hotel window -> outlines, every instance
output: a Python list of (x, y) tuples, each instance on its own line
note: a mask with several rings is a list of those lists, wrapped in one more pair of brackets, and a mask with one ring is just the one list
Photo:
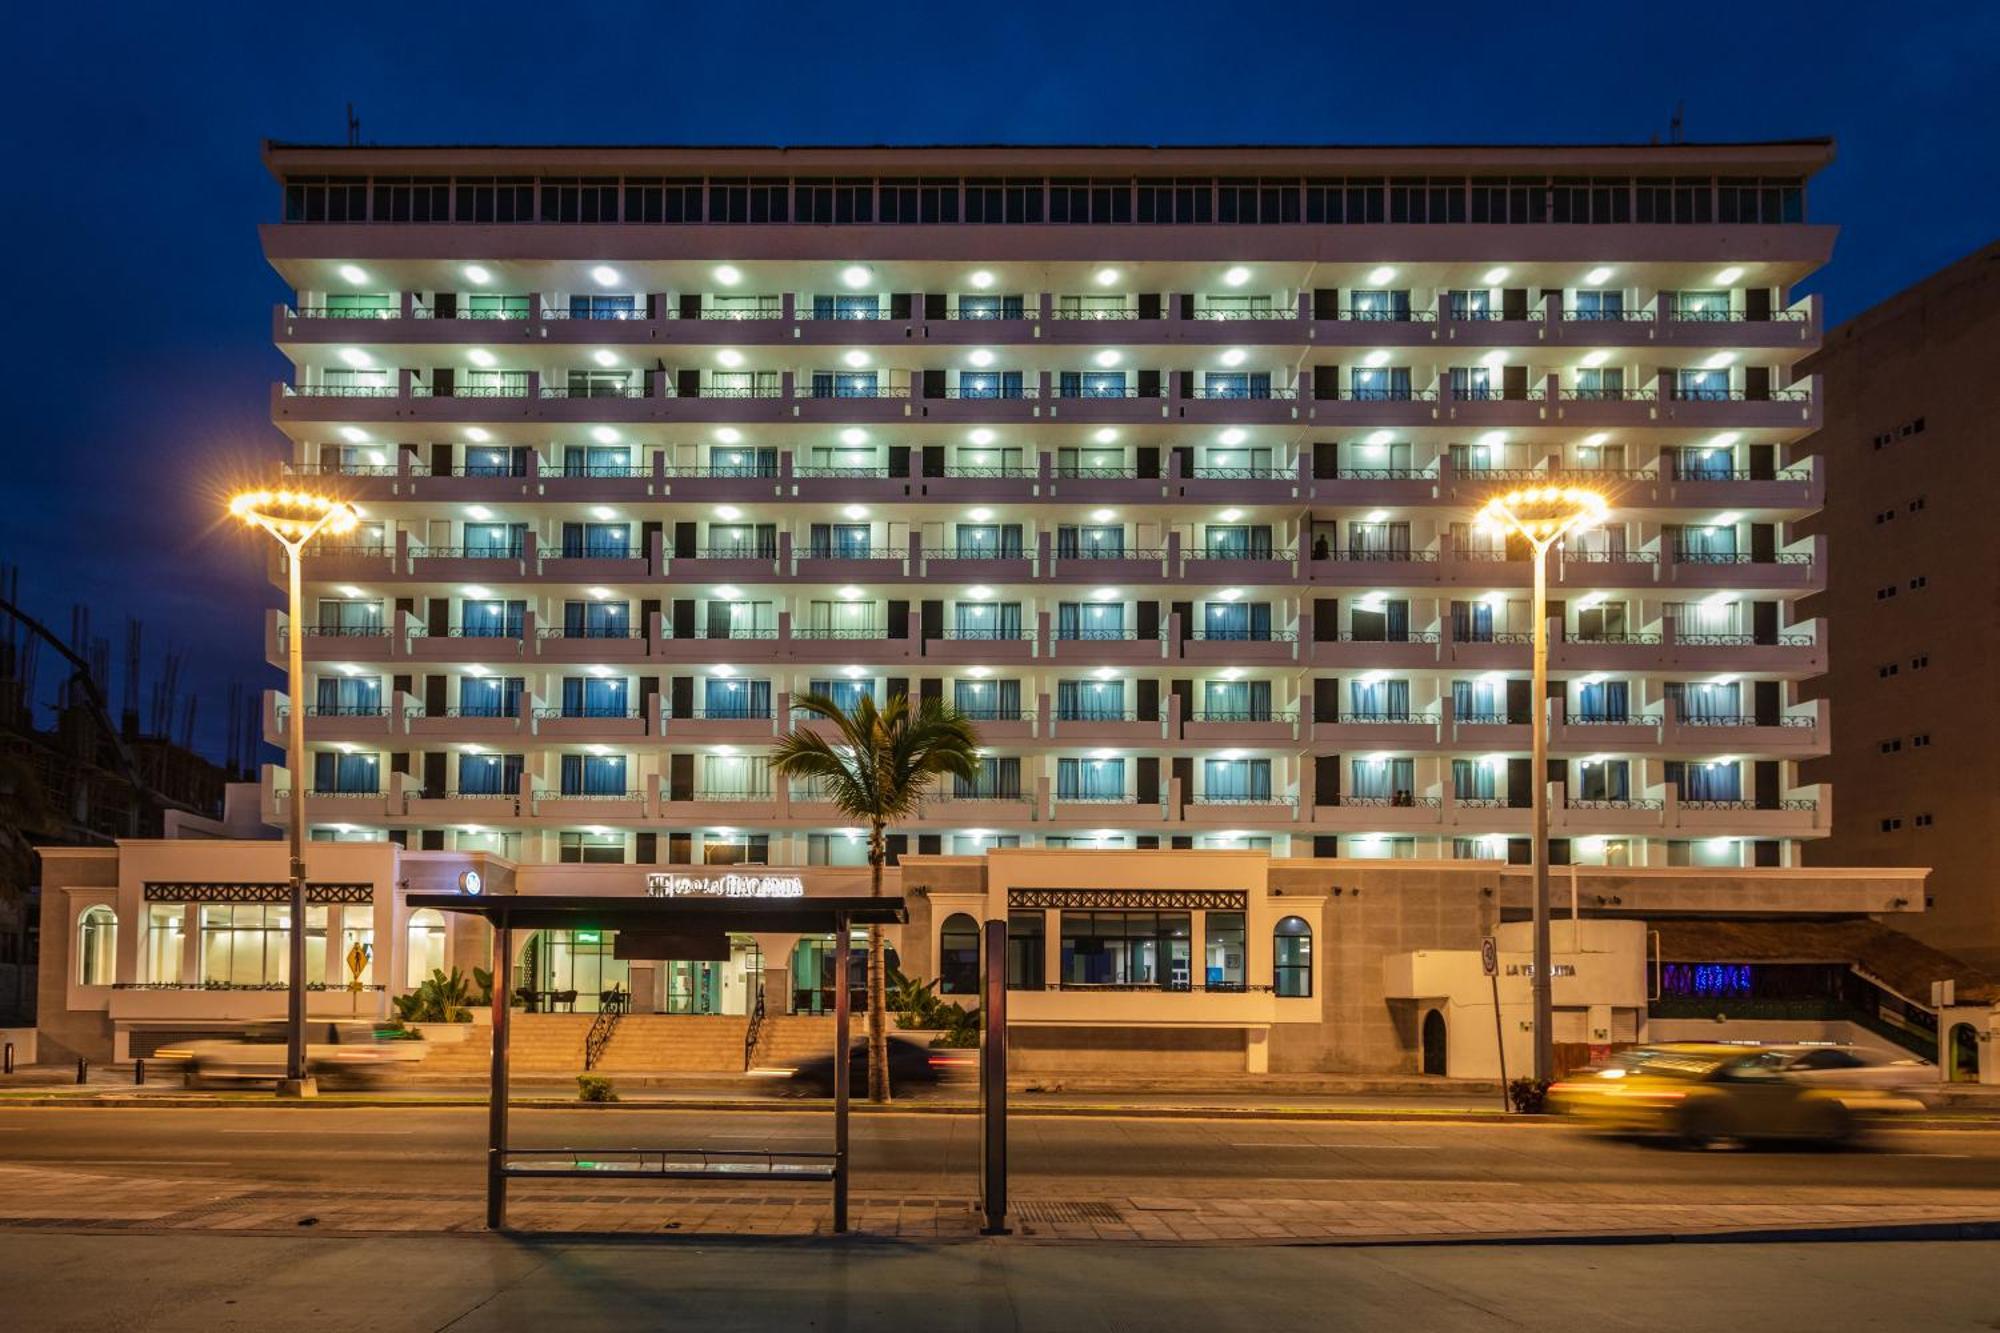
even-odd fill
[(1669, 536), (1674, 560), (1678, 563), (1703, 564), (1734, 564), (1737, 556), (1737, 529), (1731, 526), (1667, 525), (1662, 534)]
[(868, 864), (868, 852), (866, 839), (857, 832), (852, 834), (835, 834), (813, 833), (807, 835), (809, 865), (861, 866)]
[(626, 860), (624, 835), (616, 832), (562, 832), (559, 839), (559, 859), (561, 863), (606, 864), (622, 864)]
[(920, 180), (918, 187), (920, 222), (926, 224), (949, 224), (958, 222), (960, 214), (960, 183), (954, 179)]
[(1025, 310), (1023, 297), (1019, 295), (961, 295), (958, 301), (958, 318), (962, 320), (992, 321), (997, 320), (1019, 320), (1024, 318)]
[(1125, 682), (1121, 680), (1094, 680), (1064, 680), (1058, 682), (1057, 715), (1059, 721), (1108, 720), (1125, 720)]
[(774, 558), (777, 551), (777, 532), (775, 523), (758, 524), (712, 524), (708, 527), (706, 553), (712, 558)]
[(1059, 376), (1058, 395), (1064, 398), (1123, 398), (1127, 396), (1125, 373), (1108, 371), (1092, 372), (1062, 371)]
[(1203, 378), (1203, 397), (1210, 399), (1267, 399), (1271, 397), (1271, 377), (1269, 373), (1221, 372), (1207, 372)]
[(1688, 761), (1682, 770), (1684, 787), (1682, 798), (1687, 801), (1713, 801), (1736, 802), (1742, 800), (1741, 766), (1737, 763), (1721, 761)]
[(520, 559), (525, 549), (526, 524), (482, 522), (466, 522), (462, 529), (464, 555), (469, 558)]
[(1465, 223), (1467, 214), (1466, 181), (1462, 178), (1393, 179), (1389, 183), (1389, 219), (1391, 223)]
[(629, 602), (593, 601), (566, 601), (564, 608), (564, 638), (627, 638), (630, 632)]
[(1136, 186), (1136, 218), (1141, 224), (1185, 224), (1204, 225), (1213, 221), (1214, 213), (1213, 197), (1214, 183), (1209, 179), (1141, 180)]
[(1350, 680), (1350, 712), (1346, 720), (1370, 723), (1381, 722), (1406, 722), (1410, 720), (1409, 681), (1405, 679), (1387, 679), (1371, 675)]
[(961, 679), (954, 681), (954, 708), (963, 716), (974, 721), (1017, 720), (1021, 714), (1020, 680), (989, 680)]
[(955, 603), (953, 637), (964, 640), (1016, 640), (1023, 636), (1022, 609), (1020, 603), (978, 602), (959, 602)]
[(769, 865), (769, 834), (757, 833), (711, 831), (702, 837), (702, 863), (706, 865)]
[(809, 692), (827, 699), (844, 712), (853, 710), (864, 697), (874, 698), (874, 681), (870, 679), (856, 679), (834, 678), (830, 679), (816, 679), (809, 682)]
[(331, 318), (370, 319), (385, 319), (397, 317), (399, 313), (397, 298), (391, 293), (327, 293), (324, 298), (324, 314)]
[(1482, 321), (1490, 319), (1494, 313), (1491, 304), (1491, 291), (1483, 289), (1452, 290), (1447, 293), (1447, 308), (1450, 319), (1454, 321)]
[(110, 986), (116, 982), (116, 947), (117, 921), (115, 912), (109, 906), (97, 905), (84, 910), (78, 921), (78, 984), (85, 986)]
[(1741, 686), (1735, 682), (1668, 682), (1665, 687), (1665, 697), (1675, 712), (1676, 720), (1684, 724), (1701, 725), (1727, 724), (1739, 720), (1741, 713)]
[(938, 974), (938, 993), (948, 995), (978, 995), (980, 990), (980, 952), (981, 933), (979, 924), (971, 915), (955, 913), (946, 918), (940, 930)]
[(870, 180), (848, 179), (801, 179), (793, 182), (794, 211), (797, 222), (807, 224), (836, 224), (869, 223), (874, 221), (874, 182)]
[(1620, 290), (1591, 290), (1577, 290), (1568, 317), (1577, 321), (1595, 322), (1615, 322), (1624, 318), (1624, 293)]
[(616, 179), (545, 179), (540, 180), (539, 219), (546, 223), (611, 223), (619, 220), (619, 185)]
[(442, 223), (450, 221), (451, 184), (447, 178), (377, 178), (373, 182), (373, 220), (379, 222), (416, 223)]
[(618, 477), (628, 475), (632, 467), (632, 451), (626, 446), (568, 446), (563, 454), (563, 475), (571, 477)]
[(1604, 368), (1585, 368), (1577, 372), (1574, 394), (1577, 399), (1584, 401), (1621, 401), (1624, 396), (1623, 369), (1618, 367)]
[(330, 676), (316, 680), (316, 698), (310, 714), (325, 717), (373, 717), (383, 715), (379, 677)]
[(1055, 312), (1057, 318), (1065, 320), (1115, 320), (1124, 318), (1128, 310), (1126, 298), (1121, 295), (1084, 294), (1059, 294), (1056, 299)]
[(424, 908), (411, 913), (406, 930), (406, 985), (414, 989), (430, 978), (433, 971), (443, 972), (445, 961), (447, 932), (443, 915), (435, 909)]
[(522, 638), (524, 633), (525, 619), (525, 600), (467, 600), (461, 603), (461, 637)]
[(1210, 681), (1203, 682), (1203, 720), (1231, 722), (1252, 721), (1268, 721), (1272, 720), (1271, 685), (1269, 681)]
[(460, 375), (455, 390), (439, 387), (436, 396), (479, 397), (489, 398), (522, 397), (526, 394), (527, 371), (466, 368)]
[(518, 716), (521, 696), (524, 690), (524, 677), (461, 677), (459, 689), (459, 715), (463, 717), (511, 717)]
[(1500, 397), (1492, 382), (1490, 370), (1484, 366), (1468, 367), (1450, 367), (1448, 374), (1449, 393), (1452, 399), (1460, 401), (1485, 401)]
[(1312, 966), (1312, 934), (1310, 925), (1300, 917), (1288, 916), (1278, 922), (1274, 931), (1274, 992), (1278, 997), (1297, 998), (1310, 997), (1313, 993)]
[(568, 314), (571, 319), (588, 320), (631, 320), (640, 313), (635, 296), (628, 294), (579, 294), (571, 294), (568, 303)]
[(1272, 319), (1276, 313), (1272, 296), (1267, 294), (1257, 295), (1212, 295), (1205, 297), (1202, 309), (1197, 314), (1206, 314), (1209, 318), (1230, 320), (1253, 319)]
[(1123, 558), (1125, 554), (1124, 530), (1122, 526), (1064, 526), (1058, 528), (1056, 545), (1058, 559), (1102, 559)]
[(377, 793), (379, 789), (379, 756), (373, 753), (359, 753), (319, 752), (314, 755), (314, 781), (312, 790), (319, 794), (352, 795)]
[(1473, 679), (1452, 681), (1453, 716), (1455, 721), (1496, 724), (1506, 722), (1508, 718), (1506, 702), (1506, 681), (1500, 680)]
[(143, 980), (156, 985), (178, 984), (182, 979), (187, 907), (181, 904), (149, 904), (147, 911)]
[(1682, 369), (1676, 372), (1676, 396), (1685, 401), (1723, 401), (1730, 397), (1730, 377), (1727, 369)]
[(1411, 315), (1409, 292), (1405, 290), (1367, 289), (1355, 289), (1349, 293), (1348, 317), (1356, 321), (1375, 322), (1408, 321)]
[[(206, 985), (253, 987), (280, 984), (289, 981), (289, 941), (290, 907), (281, 905), (247, 904), (202, 904), (199, 909), (201, 982)], [(306, 907), (307, 949), (307, 983), (324, 981), (327, 908), (323, 905)]]
[(1704, 600), (1700, 602), (1666, 604), (1666, 610), (1671, 613), (1678, 627), (1678, 636), (1684, 641), (1691, 636), (1737, 637), (1740, 625), (1740, 603), (1734, 601), (1714, 602)]
[(457, 795), (462, 796), (513, 796), (519, 792), (525, 757), (518, 754), (480, 754), (459, 754), (458, 764)]
[(626, 758), (622, 755), (564, 754), (560, 762), (561, 795), (568, 796), (622, 797), (628, 794), (626, 778)]
[(960, 373), (958, 380), (958, 396), (963, 399), (995, 399), (1018, 400), (1024, 396), (1023, 375), (1020, 371), (988, 372), (965, 371)]
[(1029, 912), (1010, 912), (1007, 922), (1007, 990), (1043, 990), (1046, 983), (1046, 914), (1039, 911)]
[(700, 778), (695, 791), (695, 799), (706, 800), (762, 799), (770, 796), (770, 768), (761, 756), (734, 754), (710, 754), (701, 756)]
[(288, 178), (285, 188), (285, 214), (287, 222), (362, 222), (368, 219), (368, 185), (365, 177), (333, 177), (305, 176)]
[(1269, 759), (1226, 759), (1213, 758), (1204, 760), (1202, 801), (1206, 803), (1262, 803), (1272, 800), (1271, 763)]
[(480, 320), (527, 320), (530, 316), (529, 296), (524, 295), (509, 295), (472, 293), (465, 296), (462, 308), (463, 317)]
[(1453, 798), (1458, 801), (1497, 801), (1497, 781), (1498, 765), (1470, 759), (1452, 759)]
[(1639, 179), (1636, 183), (1636, 221), (1642, 224), (1705, 224), (1712, 221), (1714, 182), (1708, 177)]
[(1191, 914), (1184, 912), (1063, 911), (1060, 915), (1061, 976), (1064, 987), (1112, 986), (1186, 990), (1191, 987), (1192, 945)]
[(1408, 802), (1414, 799), (1414, 764), (1412, 758), (1355, 758), (1351, 760), (1350, 793), (1357, 800), (1391, 803)]
[(1673, 294), (1673, 311), (1675, 320), (1697, 322), (1725, 322), (1731, 318), (1731, 294), (1725, 290), (1682, 290)]
[(1076, 758), (1067, 757), (1058, 759), (1057, 800), (1117, 803), (1126, 802), (1125, 764), (1123, 759)]
[(1578, 687), (1576, 720), (1591, 723), (1612, 723), (1625, 721), (1630, 717), (1628, 683), (1622, 680), (1584, 680)]
[(1268, 603), (1210, 602), (1204, 604), (1203, 639), (1214, 640), (1268, 641), (1272, 638), (1270, 607)]
[(837, 524), (815, 523), (810, 525), (808, 551), (812, 559), (868, 559), (872, 552), (872, 530), (870, 524)]
[(1597, 760), (1579, 760), (1577, 800), (1588, 802), (1622, 803), (1631, 800), (1629, 780), (1629, 762), (1621, 759)]
[(709, 475), (723, 477), (774, 477), (778, 474), (777, 449), (770, 447), (740, 449), (711, 449), (709, 456)]
[(1415, 839), (1408, 837), (1385, 837), (1374, 835), (1364, 835), (1348, 840), (1346, 855), (1354, 859), (1415, 859)]
[(738, 321), (778, 319), (782, 312), (782, 298), (775, 294), (740, 295), (716, 294), (708, 297), (703, 318)]
[(1371, 605), (1355, 606), (1349, 613), (1349, 639), (1360, 642), (1409, 642), (1409, 610), (1407, 600), (1382, 598)]
[(1243, 912), (1207, 911), (1204, 920), (1203, 985), (1209, 991), (1242, 991), (1247, 987), (1247, 941), (1246, 918)]
[(705, 681), (702, 716), (711, 719), (761, 719), (771, 717), (771, 684), (770, 680), (712, 679)]
[(623, 718), (629, 715), (628, 679), (620, 677), (565, 677), (562, 683), (562, 715), (566, 717)]
[(1477, 224), (1500, 223), (1525, 224), (1545, 222), (1548, 193), (1544, 177), (1503, 179), (1475, 179), (1470, 184), (1470, 220)]
[(595, 522), (583, 523), (565, 522), (562, 526), (562, 556), (569, 558), (625, 559), (631, 555), (630, 528), (628, 524)]
[(878, 319), (881, 315), (880, 297), (872, 294), (838, 294), (834, 295), (818, 294), (811, 298), (811, 317), (815, 320), (849, 321)]
[(1410, 526), (1408, 522), (1370, 522), (1350, 521), (1347, 526), (1347, 541), (1348, 558), (1354, 560), (1408, 560), (1411, 551)]
[(1123, 602), (1091, 602), (1085, 603), (1063, 602), (1057, 608), (1057, 639), (1069, 641), (1103, 641), (1122, 640), (1127, 637)]
[(1014, 800), (1022, 798), (1019, 757), (984, 756), (978, 760), (977, 775), (969, 781), (962, 776), (954, 778), (954, 796), (959, 799)]
[(634, 372), (627, 370), (605, 369), (573, 369), (567, 372), (567, 393), (570, 398), (618, 398), (633, 396), (631, 392), (635, 385)]
[(959, 523), (955, 529), (955, 554), (958, 559), (1021, 559), (1023, 552), (1022, 526), (1018, 524), (977, 524)]
[(1013, 180), (969, 179), (964, 182), (965, 222), (973, 224), (1039, 224), (1043, 218), (1043, 186), (1041, 180)]
[(1411, 383), (1409, 369), (1402, 367), (1363, 368), (1352, 369), (1350, 376), (1350, 398), (1355, 401), (1408, 401), (1411, 397)]

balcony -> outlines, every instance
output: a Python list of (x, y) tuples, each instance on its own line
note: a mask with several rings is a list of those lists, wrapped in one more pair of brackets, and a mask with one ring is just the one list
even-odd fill
[(668, 557), (663, 577), (670, 581), (709, 585), (746, 584), (756, 585), (782, 580), (787, 564), (784, 554), (788, 534), (780, 534), (779, 546), (767, 553), (746, 552), (742, 547), (698, 548)]
[(1662, 719), (1655, 716), (1587, 716), (1578, 714), (1566, 715), (1559, 712), (1551, 728), (1550, 744), (1552, 749), (1568, 753), (1585, 752), (1623, 752), (1655, 749), (1662, 739)]
[(1009, 584), (1030, 582), (1035, 579), (1036, 559), (1029, 555), (1005, 556), (968, 547), (924, 550), (920, 552), (917, 565), (921, 578), (950, 583), (985, 584)]
[(794, 557), (792, 575), (796, 581), (805, 583), (864, 584), (880, 582), (899, 582), (908, 577), (911, 569), (909, 548), (883, 547), (845, 549), (812, 548)]
[(1177, 577), (1203, 583), (1261, 586), (1293, 582), (1299, 565), (1293, 550), (1274, 550), (1268, 553), (1252, 554), (1231, 548), (1204, 548), (1197, 547), (1183, 553)]
[(1058, 712), (1050, 717), (1048, 737), (1052, 742), (1067, 746), (1109, 745), (1114, 746), (1137, 746), (1158, 744), (1167, 738), (1169, 727), (1160, 716), (1145, 716), (1133, 711), (1088, 710), (1065, 714)]
[(1137, 504), (1156, 503), (1169, 498), (1169, 482), (1161, 475), (1143, 475), (1135, 469), (1090, 467), (1086, 468), (1054, 469), (1048, 495), (1065, 503)]
[(942, 664), (1024, 664), (1043, 654), (1040, 645), (1040, 631), (1031, 628), (1012, 632), (980, 629), (945, 630), (938, 636), (928, 636), (920, 640), (920, 654), (926, 661)]
[(1570, 798), (1563, 784), (1557, 783), (1550, 787), (1550, 828), (1553, 836), (1659, 835), (1668, 827), (1666, 800), (1659, 798), (1635, 797), (1621, 799), (1607, 799), (1586, 797)]
[(1114, 554), (1089, 554), (1081, 552), (1056, 557), (1048, 563), (1048, 580), (1068, 584), (1108, 585), (1127, 584), (1149, 584), (1166, 581), (1171, 551), (1165, 548), (1119, 548)]
[(663, 623), (655, 622), (648, 655), (659, 663), (681, 665), (745, 664), (770, 664), (792, 660), (789, 615), (780, 612), (778, 627), (759, 629), (732, 629), (722, 635), (710, 637), (703, 626), (695, 625), (690, 633), (680, 636), (662, 636)]
[(1402, 638), (1390, 639), (1380, 635), (1356, 635), (1350, 631), (1339, 631), (1315, 621), (1306, 648), (1306, 659), (1312, 667), (1326, 669), (1385, 670), (1402, 669), (1423, 670), (1436, 668), (1440, 661), (1440, 635), (1434, 631), (1410, 631)]
[(1179, 823), (1191, 827), (1213, 829), (1265, 829), (1298, 823), (1299, 809), (1296, 797), (1284, 795), (1261, 797), (1227, 797), (1202, 794), (1184, 803), (1180, 811)]
[(528, 569), (528, 548), (524, 546), (501, 545), (475, 547), (453, 546), (413, 546), (410, 552), (410, 576), (418, 581), (447, 583), (502, 581), (514, 581), (524, 578)]
[(639, 821), (649, 817), (646, 791), (637, 788), (618, 793), (590, 794), (551, 792), (535, 781), (528, 804), (531, 817), (542, 820), (584, 825)]
[(1349, 833), (1418, 834), (1433, 833), (1442, 825), (1442, 802), (1440, 797), (1415, 795), (1396, 797), (1357, 796), (1337, 793), (1317, 796), (1309, 815), (1310, 831), (1322, 833)]
[(1035, 812), (1032, 794), (1016, 790), (980, 793), (975, 789), (973, 793), (961, 795), (954, 790), (926, 797), (921, 805), (917, 823), (959, 831), (969, 828), (997, 827), (1001, 828), (1022, 827), (1033, 821)]
[(1194, 630), (1185, 633), (1179, 644), (1179, 658), (1192, 663), (1217, 666), (1246, 665), (1274, 665), (1292, 663), (1298, 658), (1297, 634), (1292, 631), (1272, 631), (1265, 635), (1254, 635), (1248, 632)]
[(1314, 721), (1311, 725), (1312, 746), (1362, 750), (1433, 750), (1440, 744), (1440, 715), (1433, 713), (1366, 713), (1342, 712), (1335, 721)]
[(1827, 836), (1833, 827), (1830, 791), (1823, 783), (1787, 791), (1773, 800), (1690, 800), (1680, 797), (1676, 788), (1669, 784), (1667, 802), (1673, 810), (1673, 827), (1688, 837), (1794, 838)]
[(536, 629), (534, 639), (536, 654), (542, 660), (554, 663), (637, 663), (649, 656), (647, 631), (636, 628), (606, 628), (555, 626)]
[(1050, 822), (1075, 827), (1120, 829), (1164, 824), (1167, 820), (1166, 806), (1157, 799), (1142, 799), (1135, 796), (1095, 797), (1065, 796), (1058, 793), (1052, 795), (1046, 817)]
[[(380, 745), (403, 733), (404, 716), (396, 703), (361, 705), (325, 705), (313, 703), (305, 705), (305, 730), (308, 741), (328, 743), (347, 742)], [(263, 733), (267, 743), (282, 748), (286, 743), (291, 707), (285, 695), (273, 689), (263, 695)], [(395, 695), (407, 705), (409, 695)]]
[(1270, 468), (1199, 466), (1182, 473), (1178, 462), (1174, 484), (1178, 497), (1198, 503), (1224, 505), (1290, 504), (1307, 493), (1308, 487), (1299, 468), (1274, 467)]
[(663, 794), (659, 806), (659, 817), (667, 822), (725, 826), (770, 824), (780, 819), (780, 803), (776, 791), (769, 787), (740, 789), (724, 788), (708, 788), (697, 786), (689, 789), (668, 788)]
[(405, 802), (404, 816), (411, 820), (451, 824), (508, 822), (521, 818), (528, 805), (528, 798), (518, 793), (449, 791), (437, 794), (419, 792), (411, 792)]
[(638, 709), (568, 711), (559, 707), (535, 707), (532, 713), (533, 734), (552, 743), (621, 742), (644, 738), (648, 734), (647, 719)]
[(1664, 567), (1668, 586), (1690, 589), (1788, 590), (1807, 591), (1824, 586), (1824, 538), (1815, 536), (1801, 549), (1771, 552), (1765, 559), (1749, 553), (1716, 554), (1669, 551)]
[(1043, 492), (1047, 479), (1040, 467), (970, 466), (946, 466), (939, 473), (926, 470), (915, 481), (915, 493), (926, 499), (964, 503), (1007, 504), (1031, 501)]
[(1831, 739), (1825, 713), (1827, 700), (1812, 700), (1794, 709), (1760, 717), (1755, 715), (1712, 715), (1704, 717), (1686, 717), (1669, 708), (1664, 719), (1663, 744), (1671, 752), (1702, 754), (1737, 752), (1771, 756), (1814, 756), (1830, 752)]
[(757, 744), (772, 741), (781, 733), (775, 711), (771, 707), (758, 708), (747, 706), (730, 708), (693, 707), (687, 712), (663, 717), (661, 723), (666, 739), (672, 744)]
[(1180, 725), (1180, 739), (1189, 744), (1247, 747), (1291, 745), (1298, 737), (1298, 713), (1288, 710), (1223, 710), (1195, 710), (1185, 716)]
[[(434, 715), (419, 711), (407, 714), (406, 729), (411, 737), (443, 742), (462, 742), (495, 745), (502, 744), (524, 734), (528, 723), (521, 714), (506, 714), (483, 707), (465, 708), (461, 706), (448, 708)], [(529, 696), (522, 694), (522, 709), (529, 707)]]
[(1316, 544), (1296, 567), (1297, 580), (1306, 584), (1331, 588), (1419, 587), (1440, 582), (1443, 576), (1439, 550), (1412, 550), (1399, 548), (1382, 550), (1359, 550)]
[(1824, 506), (1824, 478), (1817, 460), (1809, 458), (1769, 476), (1743, 470), (1711, 470), (1684, 477), (1666, 477), (1657, 482), (1655, 503), (1705, 510), (1735, 509), (1740, 510), (1815, 511)]
[(1337, 467), (1331, 476), (1313, 475), (1308, 483), (1307, 498), (1317, 504), (1401, 508), (1428, 505), (1441, 495), (1439, 473), (1419, 469), (1397, 468)]

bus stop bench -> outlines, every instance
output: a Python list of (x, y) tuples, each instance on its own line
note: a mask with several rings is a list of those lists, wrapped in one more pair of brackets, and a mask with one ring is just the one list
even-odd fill
[(619, 1176), (644, 1179), (777, 1181), (806, 1183), (835, 1181), (840, 1170), (837, 1155), (801, 1152), (695, 1148), (691, 1149), (607, 1149), (511, 1150), (503, 1154), (501, 1170), (509, 1178), (565, 1178)]

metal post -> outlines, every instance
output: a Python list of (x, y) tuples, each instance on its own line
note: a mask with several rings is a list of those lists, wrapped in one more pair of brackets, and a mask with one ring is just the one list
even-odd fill
[(982, 1019), (984, 1028), (980, 1060), (982, 1126), (981, 1155), (981, 1194), (984, 1223), (981, 1234), (1006, 1235), (1008, 1160), (1006, 1060), (1007, 1056), (1006, 970), (1007, 922), (1002, 920), (984, 922)]
[(494, 949), (492, 964), (492, 1004), (486, 1223), (489, 1230), (502, 1230), (506, 1224), (506, 1179), (504, 1169), (507, 1138), (510, 1013), (508, 982), (511, 974), (512, 929), (504, 912), (492, 918)]
[(1503, 1113), (1511, 1108), (1508, 1090), (1504, 1035), (1498, 986), (1497, 969), (1489, 973), (1495, 1019), (1496, 1039), (1499, 1066), (1502, 1107)]
[(1550, 907), (1548, 852), (1549, 819), (1547, 769), (1548, 728), (1547, 689), (1548, 659), (1547, 590), (1547, 561), (1551, 543), (1534, 543), (1532, 708), (1533, 716), (1531, 772), (1533, 819), (1533, 975), (1531, 979), (1534, 1048), (1533, 1077), (1539, 1081), (1553, 1078)]
[(835, 1114), (835, 1171), (833, 1185), (833, 1233), (844, 1234), (848, 1228), (849, 1113), (851, 1053), (850, 1048), (850, 1002), (849, 979), (850, 929), (845, 912), (836, 914), (834, 958), (835, 1021), (834, 1084)]
[(289, 890), (290, 920), (286, 1080), (279, 1087), (280, 1096), (310, 1097), (317, 1091), (307, 1078), (305, 1040), (306, 1015), (305, 828), (305, 752), (303, 644), (302, 542), (283, 542), (288, 564), (288, 637), (287, 688), (290, 701), (287, 743), (287, 764), (291, 773), (291, 798), (289, 811), (290, 879)]

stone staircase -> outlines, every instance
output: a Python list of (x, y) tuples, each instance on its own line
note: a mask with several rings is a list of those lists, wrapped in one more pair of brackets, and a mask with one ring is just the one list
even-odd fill
[(749, 1021), (745, 1016), (628, 1014), (621, 1019), (595, 1071), (602, 1073), (742, 1073), (744, 1066), (744, 1045)]
[[(779, 1067), (795, 1065), (803, 1060), (830, 1055), (833, 1049), (835, 1021), (831, 1015), (767, 1015), (760, 1030), (752, 1062), (756, 1067)], [(860, 1039), (866, 1033), (865, 1018), (857, 1017), (852, 1024), (851, 1039)]]

